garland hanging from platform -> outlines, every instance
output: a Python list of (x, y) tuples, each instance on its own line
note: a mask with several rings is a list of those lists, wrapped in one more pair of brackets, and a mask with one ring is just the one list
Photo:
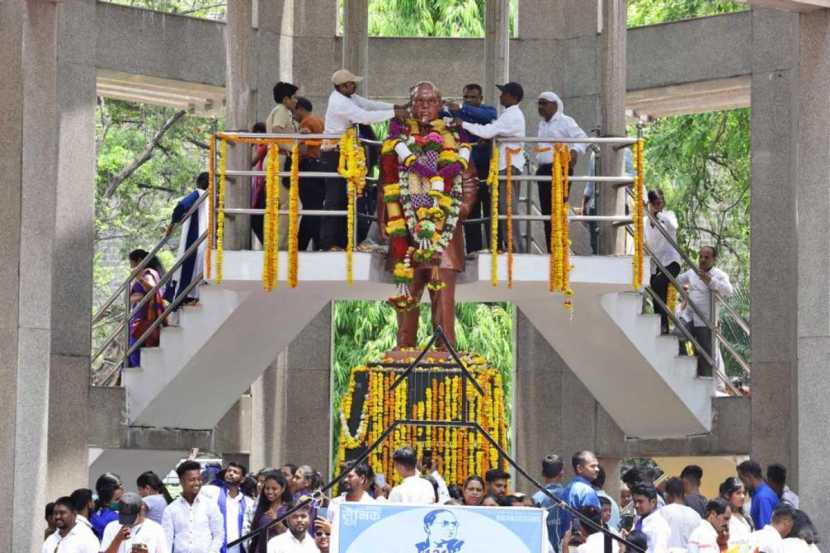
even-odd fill
[(353, 281), (353, 265), (354, 227), (356, 194), (362, 194), (366, 181), (367, 170), (365, 152), (358, 139), (356, 129), (352, 127), (342, 134), (340, 140), (340, 152), (337, 171), (347, 182), (347, 214), (346, 277), (347, 283), (351, 285)]
[(644, 140), (639, 139), (634, 146), (634, 153), (636, 173), (634, 180), (633, 192), (634, 200), (633, 212), (634, 238), (634, 252), (632, 261), (633, 265), (633, 288), (638, 291), (642, 288), (643, 282), (644, 236)]
[(278, 144), (269, 144), (266, 160), (266, 201), (264, 219), (263, 270), (263, 286), (266, 291), (271, 291), (278, 286), (279, 256), (279, 193), (279, 186), (278, 171), (279, 157)]
[(224, 245), (224, 231), (225, 215), (224, 211), (225, 207), (226, 187), (227, 153), (227, 141), (223, 136), (220, 143), (220, 166), (217, 229), (216, 282), (218, 284), (222, 283), (223, 277)]
[(214, 133), (209, 140), (209, 167), (208, 165), (209, 180), (207, 192), (208, 196), (208, 211), (207, 246), (205, 254), (206, 264), (205, 278), (208, 280), (212, 277), (212, 255), (214, 232), (215, 202), (215, 158), (216, 154), (215, 150), (216, 136)]
[(553, 163), (551, 175), (551, 213), (550, 218), (551, 226), (550, 249), (551, 253), (549, 287), (550, 291), (563, 293), (564, 299), (564, 308), (572, 313), (574, 293), (570, 286), (570, 274), (572, 267), (570, 260), (569, 215), (568, 191), (569, 187), (568, 178), (568, 173), (570, 161), (570, 153), (566, 146), (558, 144), (554, 147)]
[(299, 143), (295, 142), (292, 147), (289, 195), (288, 247), (288, 285), (292, 288), (296, 288), (298, 281), (298, 241), (299, 219), (299, 166), (300, 160)]
[(497, 143), (494, 140), (493, 144), (487, 181), (490, 188), (491, 200), (491, 242), (490, 246), (491, 254), (491, 283), (494, 288), (498, 283), (498, 251), (499, 197), (499, 151)]
[[(436, 366), (416, 368), (416, 381), (422, 383), (415, 389), (405, 380), (392, 392), (391, 386), (403, 369), (361, 365), (351, 370), (347, 389), (342, 397), (336, 420), (339, 430), (339, 439), (336, 443), (336, 469), (378, 440), (382, 432), (396, 420), (461, 420), (462, 390), (462, 377), (459, 372)], [(367, 461), (376, 473), (384, 473), (392, 485), (399, 483), (392, 461), (392, 453), (404, 444), (415, 447), (420, 459), (427, 448), (433, 452), (437, 469), (444, 477), (448, 485), (461, 484), (470, 474), (482, 475), (491, 468), (505, 468), (505, 461), (499, 458), (499, 453), (483, 436), (464, 428), (401, 425), (372, 453)], [(509, 445), (503, 380), (499, 370), (488, 366), (482, 356), (464, 355), (464, 359), (473, 376), (486, 393), (481, 398), (470, 384), (465, 387), (469, 421), (477, 421), (505, 450)], [(358, 396), (358, 389), (365, 390), (365, 394)], [(354, 411), (359, 402), (359, 414)]]

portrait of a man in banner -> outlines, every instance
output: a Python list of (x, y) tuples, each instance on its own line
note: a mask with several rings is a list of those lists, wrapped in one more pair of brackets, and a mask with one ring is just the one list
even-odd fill
[(343, 503), (337, 511), (330, 553), (480, 553), (509, 551), (513, 553), (545, 553), (547, 544), (544, 511), (539, 509), (447, 506), (443, 507), (382, 504)]

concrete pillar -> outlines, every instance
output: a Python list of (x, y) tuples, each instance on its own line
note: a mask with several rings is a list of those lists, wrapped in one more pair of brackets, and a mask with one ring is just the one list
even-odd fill
[[(752, 47), (753, 55), (751, 145), (752, 195), (751, 217), (752, 229), (751, 262), (751, 327), (753, 342), (752, 403), (752, 457), (762, 464), (780, 462), (789, 467), (793, 478), (797, 478), (798, 411), (795, 385), (798, 372), (797, 343), (799, 269), (797, 219), (797, 148), (799, 112), (798, 16), (782, 12), (752, 9)], [(770, 270), (770, 267), (787, 267), (791, 270)]]
[(0, 493), (7, 499), (0, 508), (0, 551), (37, 551), (42, 543), (42, 507), (46, 501), (48, 416), (49, 410), (49, 370), (52, 333), (51, 308), (52, 252), (55, 229), (55, 210), (57, 171), (56, 108), (57, 38), (58, 7), (53, 3), (31, 0), (0, 3), (0, 58), (5, 74), (0, 85), (0, 166), (3, 183), (0, 187), (0, 213), (5, 226), (0, 236), (0, 277), (5, 285), (0, 293), (0, 421), (0, 450), (8, 475), (0, 484)]
[[(368, 14), (368, 0), (350, 0), (343, 3), (343, 20), (344, 24), (342, 50), (342, 66), (357, 75), (367, 76), (369, 68)], [(358, 84), (358, 93), (365, 96), (368, 89), (367, 79)]]
[(830, 364), (830, 286), (827, 276), (830, 271), (830, 246), (822, 230), (830, 226), (830, 177), (827, 170), (830, 165), (830, 97), (827, 92), (830, 80), (830, 9), (800, 14), (800, 88), (799, 92), (797, 200), (798, 242), (797, 291), (798, 295), (797, 386), (798, 423), (797, 446), (798, 488), (802, 498), (801, 508), (810, 514), (826, 540), (830, 526), (830, 513), (825, 510), (822, 491), (830, 484), (830, 443), (821, 437), (826, 436), (830, 410), (826, 400), (830, 387), (827, 377), (827, 369)]
[(91, 0), (66, 0), (60, 4), (58, 63), (57, 72), (60, 85), (57, 90), (58, 124), (56, 128), (58, 143), (57, 200), (56, 208), (52, 287), (49, 433), (48, 455), (49, 459), (48, 490), (50, 497), (57, 497), (86, 485), (88, 456), (87, 427), (91, 330), (92, 270), (94, 251), (94, 186), (96, 175), (95, 120), (96, 94), (95, 69), (95, 2)]
[(498, 105), (498, 93), (495, 87), (496, 84), (503, 84), (510, 80), (509, 73), (509, 57), (510, 37), (509, 20), (510, 8), (508, 0), (487, 0), (486, 4), (485, 25), (485, 54), (484, 58), (485, 70), (484, 97), (487, 102)]
[[(252, 0), (240, 0), (229, 3), (227, 10), (225, 32), (226, 68), (226, 101), (225, 118), (226, 128), (230, 130), (250, 130), (256, 120), (255, 75), (253, 15)], [(250, 215), (226, 215), (224, 241), (225, 247), (229, 249), (246, 249), (250, 247)], [(225, 199), (226, 207), (249, 207), (250, 189), (250, 178), (234, 177), (229, 180)], [(229, 148), (228, 169), (247, 170), (250, 165), (250, 146), (240, 144)]]
[[(627, 29), (626, 4), (625, 0), (605, 0), (602, 4), (603, 15), (600, 52), (601, 116), (601, 135), (606, 136), (626, 136), (625, 110), (626, 78), (626, 35)], [(598, 213), (602, 215), (624, 214), (625, 196), (625, 188), (612, 185), (601, 185), (599, 193)], [(625, 233), (623, 229), (609, 224), (599, 224), (599, 254), (624, 254), (625, 240)], [(623, 167), (623, 151), (603, 146), (601, 157), (602, 175), (621, 175)]]
[(284, 422), (285, 385), (284, 352), (268, 367), (260, 378), (251, 387), (252, 409), (250, 461), (252, 471), (266, 467), (277, 468), (282, 462), (281, 453), (285, 427)]

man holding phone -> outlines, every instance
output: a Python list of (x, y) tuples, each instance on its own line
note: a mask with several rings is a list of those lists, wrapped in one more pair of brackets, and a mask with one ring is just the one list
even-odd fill
[(147, 518), (146, 514), (147, 508), (138, 494), (132, 493), (125, 493), (119, 501), (118, 520), (110, 522), (105, 528), (101, 544), (101, 552), (106, 553), (169, 553), (171, 549), (161, 525)]

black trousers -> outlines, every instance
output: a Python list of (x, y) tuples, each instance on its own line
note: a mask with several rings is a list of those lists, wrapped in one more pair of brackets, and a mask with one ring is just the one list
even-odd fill
[[(252, 230), (261, 244), (264, 244), (264, 229), (264, 215), (251, 215), (251, 226)], [(266, 187), (264, 184), (260, 190), (254, 206), (254, 208), (263, 209), (265, 208), (266, 194)]]
[[(651, 275), (650, 286), (652, 289), (663, 302), (665, 304), (667, 299), (669, 282), (669, 278), (660, 271)], [(668, 323), (669, 319), (665, 310), (660, 305), (654, 305), (654, 309), (661, 317), (661, 331), (668, 334)], [(680, 271), (680, 266), (678, 262), (673, 262), (666, 267), (667, 271), (676, 278)]]
[[(468, 219), (478, 219), (490, 216), (490, 191), (486, 183), (489, 169), (490, 149), (489, 143), (483, 147), (477, 146), (473, 149), (471, 161), (476, 168), (479, 181), (478, 197), (470, 212)], [(465, 223), (464, 228), (466, 252), (471, 253), (490, 248), (490, 226), (488, 221), (480, 221), (473, 223)], [(483, 180), (486, 184), (481, 184)]]
[[(301, 177), (299, 184), (299, 195), (303, 210), (323, 210), (325, 195), (325, 186), (324, 179), (313, 177)], [(322, 249), (321, 236), (322, 217), (303, 215), (300, 220), (298, 235), (298, 251), (307, 251), (310, 243), (313, 251), (318, 251)], [(321, 164), (318, 158), (308, 158), (300, 160), (300, 172), (319, 172)]]
[[(698, 343), (710, 357), (714, 357), (712, 345), (712, 330), (705, 326), (691, 326), (690, 329), (693, 336)], [(703, 377), (709, 377), (713, 376), (713, 366), (702, 356), (697, 354), (697, 375)]]
[[(322, 250), (328, 250), (334, 248), (345, 249), (347, 240), (347, 218), (343, 216), (331, 216), (323, 218), (320, 231)], [(346, 210), (348, 201), (347, 185), (345, 179), (339, 178), (325, 178), (323, 210)], [(321, 152), (320, 170), (324, 172), (337, 172), (339, 157), (339, 150)]]

